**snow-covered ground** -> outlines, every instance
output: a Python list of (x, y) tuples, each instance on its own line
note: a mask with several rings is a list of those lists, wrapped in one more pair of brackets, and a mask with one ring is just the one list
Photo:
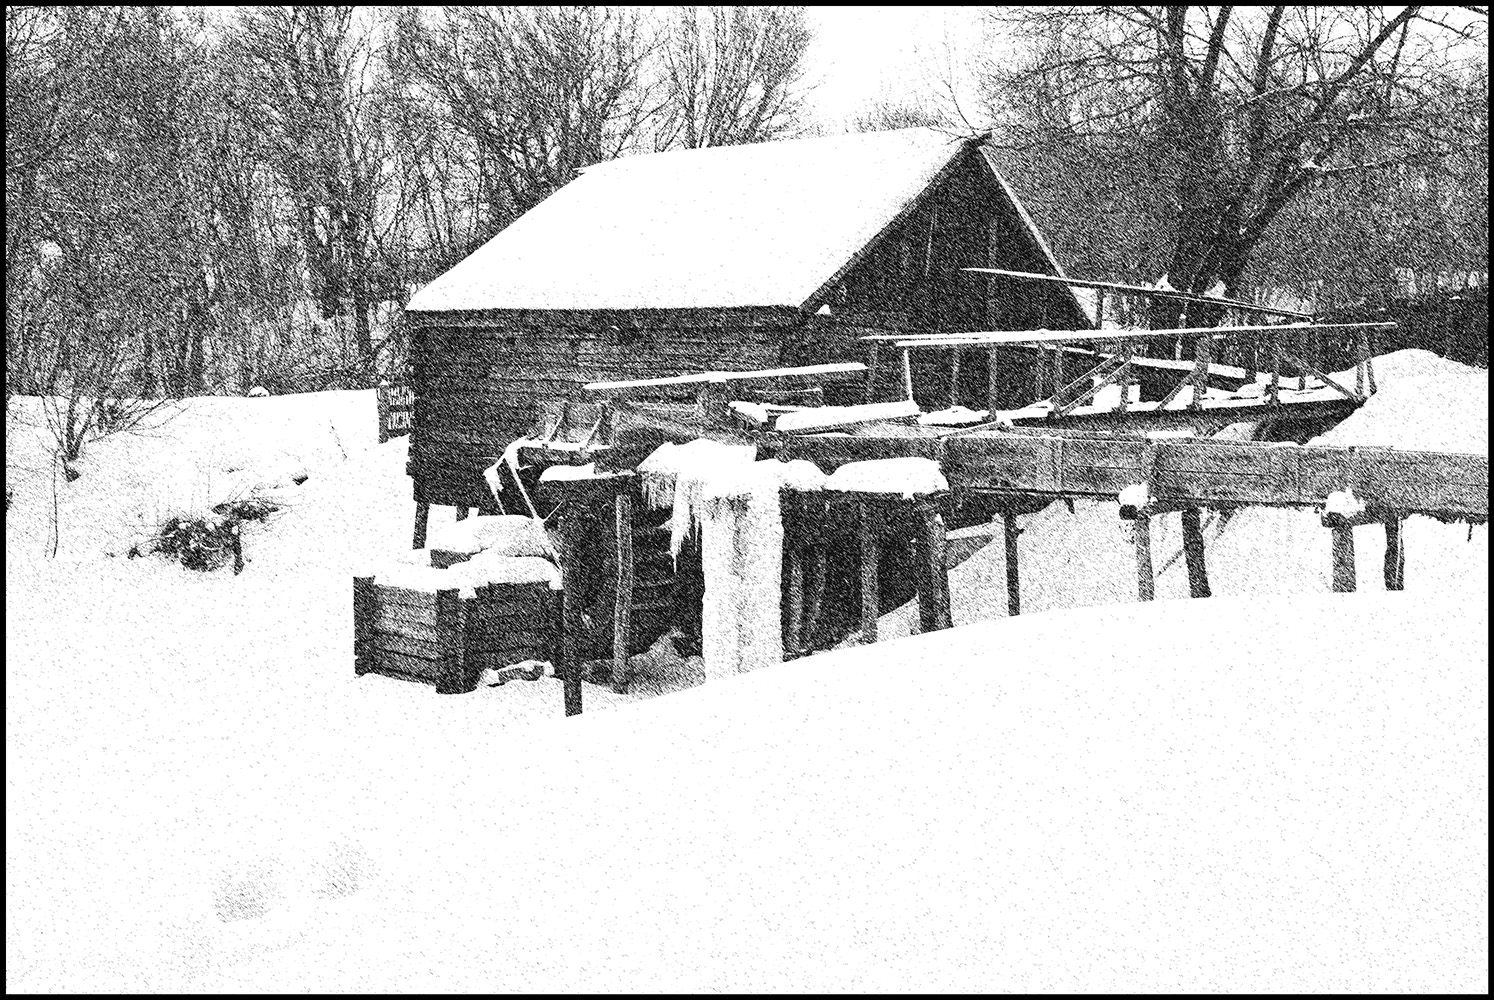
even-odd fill
[[(1208, 548), (1215, 593), (1253, 599), (1126, 605), (1035, 615), (788, 663), (700, 687), (699, 660), (646, 657), (629, 696), (588, 684), (585, 716), (563, 720), (558, 681), (516, 682), (460, 697), (351, 670), (350, 576), (373, 556), (407, 551), (413, 516), (403, 439), (377, 446), (372, 392), (191, 401), (169, 421), (90, 444), (75, 483), (56, 482), (58, 558), (52, 558), (53, 487), (38, 413), (26, 399), (7, 434), (7, 482), (16, 492), (6, 520), (7, 989), (30, 990), (1050, 989), (1478, 990), (1487, 985), (1487, 530), (1412, 521), (1407, 530), (1407, 594), (1327, 595), (1327, 535), (1311, 515), (1238, 515)], [(1129, 547), (1112, 504), (1085, 535), (1062, 507), (1034, 517), (1024, 537), (1024, 611), (1135, 600)], [(124, 551), (163, 516), (254, 487), (288, 504), (270, 523), (245, 528), (246, 571), (199, 574)], [(1337, 432), (1404, 446), (1487, 450), (1487, 373), (1468, 374), (1433, 422), (1399, 408), (1395, 355), (1381, 364), (1382, 392)], [(974, 602), (1003, 611), (999, 544), (972, 558), (998, 564), (952, 581), (958, 622)], [(1361, 529), (1361, 588), (1379, 587), (1376, 529)], [(1158, 576), (1159, 597), (1185, 593), (1180, 566)], [(1040, 581), (1110, 579), (1085, 591)]]

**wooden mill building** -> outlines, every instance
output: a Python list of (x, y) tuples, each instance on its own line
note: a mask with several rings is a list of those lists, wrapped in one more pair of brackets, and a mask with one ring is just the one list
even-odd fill
[[(486, 492), (480, 475), (509, 441), (531, 430), (545, 401), (582, 398), (587, 382), (867, 359), (863, 334), (1087, 327), (1093, 322), (1065, 286), (1012, 283), (960, 271), (967, 266), (1061, 274), (1052, 254), (980, 138), (959, 139), (927, 128), (892, 131), (630, 157), (593, 166), (417, 294), (409, 302), (416, 403), (409, 467), (419, 501), (478, 506)], [(914, 374), (915, 394), (925, 409), (940, 409), (952, 399), (949, 368), (932, 357)], [(985, 355), (971, 355), (954, 396), (984, 402), (990, 389)], [(864, 386), (846, 386), (847, 397), (826, 402), (861, 401)], [(887, 399), (901, 394), (888, 370)]]

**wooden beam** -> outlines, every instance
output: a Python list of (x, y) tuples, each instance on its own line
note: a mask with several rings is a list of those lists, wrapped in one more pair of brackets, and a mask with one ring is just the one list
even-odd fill
[(476, 686), (476, 672), (468, 669), (465, 654), (465, 624), (463, 603), (457, 590), (449, 589), (436, 592), (435, 622), (441, 648), (436, 687), (437, 694), (454, 694), (471, 692)]
[(880, 512), (875, 501), (860, 496), (857, 501), (859, 515), (857, 529), (859, 553), (861, 602), (861, 627), (863, 642), (869, 644), (877, 642), (879, 610), (879, 589), (878, 566), (880, 535)]
[(1133, 520), (1133, 541), (1137, 564), (1138, 598), (1143, 601), (1152, 601), (1155, 596), (1154, 577), (1150, 531), (1150, 516), (1142, 510)]
[(796, 545), (786, 547), (785, 556), (788, 579), (787, 605), (784, 617), (784, 643), (787, 659), (799, 656), (803, 649), (803, 623), (804, 589), (803, 555)]
[(1297, 365), (1304, 373), (1303, 377), (1305, 382), (1306, 373), (1310, 373), (1329, 386), (1342, 394), (1347, 398), (1359, 402), (1364, 402), (1364, 397), (1356, 394), (1343, 386), (1331, 377), (1316, 367), (1309, 364), (1292, 354), (1288, 353), (1283, 355), (1289, 363)]
[(627, 691), (631, 634), (631, 622), (634, 584), (632, 496), (624, 491), (616, 497), (615, 518), (616, 572), (615, 577), (612, 687), (615, 693), (622, 694)]
[(1357, 589), (1354, 529), (1352, 525), (1344, 524), (1335, 524), (1332, 528), (1332, 588), (1334, 592), (1353, 592)]
[(993, 413), (999, 409), (1000, 399), (997, 356), (997, 348), (992, 347), (987, 350), (987, 390), (986, 397), (988, 413)]
[(1014, 514), (1002, 514), (1006, 567), (1006, 582), (1009, 616), (1016, 616), (1021, 613), (1018, 544), (1019, 528)]
[(1131, 365), (1129, 359), (1121, 362), (1116, 368), (1100, 377), (1099, 381), (1093, 384), (1080, 395), (1059, 407), (1053, 414), (1061, 418), (1090, 400), (1103, 388), (1118, 381), (1122, 381), (1122, 408), (1124, 410), (1126, 386), (1124, 380), (1129, 373)]
[(568, 717), (582, 714), (582, 677), (578, 649), (578, 639), (582, 625), (580, 547), (579, 526), (573, 503), (567, 503), (561, 513), (558, 525), (559, 530), (562, 578), (561, 661), (557, 671), (564, 681), (564, 714)]
[(354, 658), (355, 676), (360, 676), (373, 668), (372, 632), (376, 597), (372, 577), (354, 577), (353, 585)]
[(805, 602), (805, 607), (801, 637), (801, 649), (805, 652), (812, 650), (827, 580), (827, 557), (825, 547), (817, 545), (812, 547), (810, 555), (810, 580)]
[(1194, 506), (1181, 511), (1184, 553), (1189, 577), (1190, 593), (1191, 598), (1207, 598), (1211, 596), (1211, 591), (1206, 570), (1204, 541), (1201, 528), (1201, 511)]
[(911, 402), (915, 400), (911, 368), (910, 352), (905, 348), (901, 353), (901, 360), (902, 376), (906, 399)]
[(1405, 554), (1402, 519), (1393, 516), (1384, 521), (1386, 544), (1384, 559), (1384, 581), (1386, 591), (1404, 591)]
[(920, 615), (925, 632), (952, 628), (948, 574), (946, 527), (936, 498), (921, 497), (915, 501), (919, 535), (918, 553), (923, 564), (920, 568), (925, 584), (919, 595)]
[(636, 391), (664, 387), (705, 384), (716, 382), (752, 381), (840, 374), (861, 373), (867, 371), (867, 365), (859, 362), (847, 362), (816, 365), (745, 371), (713, 371), (658, 378), (616, 381), (589, 382), (585, 387), (587, 391), (598, 394), (626, 394)]
[(891, 343), (899, 347), (945, 347), (991, 345), (1013, 346), (1047, 344), (1120, 342), (1204, 336), (1224, 337), (1285, 331), (1299, 333), (1310, 329), (1322, 331), (1343, 331), (1357, 329), (1388, 329), (1396, 327), (1395, 323), (1370, 323), (1320, 324), (1312, 328), (1302, 324), (1207, 327), (1188, 327), (1172, 329), (1040, 330), (1016, 331), (983, 331), (942, 334), (911, 335), (907, 334), (879, 334), (863, 336), (861, 340)]
[(1208, 296), (1196, 293), (1142, 286), (991, 268), (967, 267), (963, 271), (1035, 281), (1063, 284), (1068, 286), (1131, 294), (1143, 295), (1171, 300), (1215, 305), (1266, 315), (1273, 315), (1306, 319), (1312, 317), (1310, 313), (1278, 307), (1267, 306), (1236, 299)]
[(429, 513), (429, 504), (422, 501), (417, 501), (413, 536), (412, 549), (417, 550), (423, 548), (427, 537)]
[(952, 408), (959, 404), (959, 389), (961, 350), (957, 348), (952, 352), (949, 406)]

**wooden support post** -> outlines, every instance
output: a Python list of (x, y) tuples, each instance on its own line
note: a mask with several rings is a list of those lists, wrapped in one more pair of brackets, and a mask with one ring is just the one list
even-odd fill
[(1063, 385), (1063, 347), (1055, 345), (1051, 355), (1051, 362), (1052, 366), (1051, 377), (1053, 392), (1053, 400), (1056, 407), (1059, 403), (1058, 395)]
[(1355, 545), (1352, 525), (1345, 522), (1332, 524), (1332, 545), (1333, 577), (1332, 588), (1334, 592), (1353, 592), (1357, 590)]
[(1206, 334), (1198, 338), (1195, 344), (1195, 365), (1193, 375), (1193, 391), (1189, 406), (1189, 410), (1202, 410), (1204, 395), (1208, 382), (1208, 371), (1211, 363), (1212, 347), (1212, 338)]
[(1385, 590), (1390, 591), (1404, 591), (1404, 566), (1405, 554), (1402, 530), (1403, 524), (1399, 517), (1388, 517), (1384, 522), (1386, 541), (1384, 560), (1384, 570)]
[(459, 521), (465, 520), (469, 516), (470, 510), (466, 505), (461, 505), (456, 508), (456, 520)]
[(797, 546), (790, 545), (785, 553), (788, 582), (787, 604), (784, 617), (784, 645), (786, 654), (785, 659), (791, 659), (801, 654), (802, 650), (804, 587), (803, 556)]
[(1129, 390), (1131, 382), (1131, 366), (1134, 358), (1133, 349), (1131, 341), (1125, 341), (1118, 345), (1120, 356), (1122, 360), (1122, 375), (1119, 382), (1121, 392), (1118, 410), (1123, 413), (1127, 411), (1129, 404)]
[(905, 348), (901, 353), (902, 378), (906, 399), (910, 401), (914, 400), (914, 391), (911, 367), (910, 350)]
[(920, 618), (923, 632), (952, 628), (948, 575), (946, 528), (937, 497), (923, 497), (914, 501), (918, 525), (917, 536), (918, 540), (919, 576), (922, 585), (919, 590)]
[(1270, 336), (1271, 362), (1271, 370), (1269, 392), (1270, 405), (1274, 408), (1279, 406), (1280, 376), (1282, 361), (1281, 333), (1273, 332)]
[(1155, 598), (1154, 577), (1150, 533), (1150, 516), (1144, 511), (1138, 511), (1133, 523), (1134, 533), (1133, 537), (1137, 564), (1138, 594), (1140, 601), (1151, 601)]
[(951, 368), (951, 379), (949, 401), (949, 406), (953, 408), (960, 403), (959, 388), (961, 361), (961, 350), (957, 347), (951, 350), (952, 357)]
[(582, 714), (582, 677), (577, 645), (582, 623), (581, 576), (579, 562), (579, 546), (577, 517), (568, 503), (559, 520), (560, 549), (562, 577), (561, 661), (557, 670), (564, 683), (564, 714), (568, 717)]
[(1212, 596), (1206, 569), (1204, 543), (1201, 528), (1201, 511), (1197, 508), (1187, 508), (1182, 511), (1183, 548), (1189, 577), (1190, 593), (1191, 598), (1206, 598)]
[(375, 668), (372, 630), (376, 609), (373, 577), (354, 577), (353, 584), (354, 661), (356, 677)]
[(628, 674), (634, 581), (632, 496), (624, 492), (617, 496), (615, 514), (616, 562), (612, 680), (613, 692), (625, 694), (629, 678)]
[(1375, 346), (1373, 329), (1365, 329), (1361, 331), (1365, 344), (1364, 349), (1366, 360), (1366, 369), (1369, 393), (1373, 394), (1378, 391), (1376, 381), (1373, 361)]
[(1018, 553), (1018, 537), (1020, 533), (1014, 513), (1002, 513), (1005, 548), (1006, 574), (1006, 582), (1009, 616), (1016, 616), (1021, 613)]
[(1033, 382), (1033, 398), (1036, 403), (1047, 397), (1043, 391), (1044, 381), (1044, 371), (1046, 364), (1046, 349), (1040, 345), (1034, 345)]
[(437, 694), (454, 694), (471, 692), (476, 686), (476, 674), (468, 669), (465, 654), (465, 625), (463, 603), (457, 589), (440, 590), (436, 594), (435, 620), (441, 651), (440, 667), (436, 682)]
[(864, 399), (866, 403), (876, 402), (877, 379), (879, 374), (880, 346), (877, 342), (873, 341), (868, 343), (868, 365), (866, 376)]
[(879, 524), (880, 514), (875, 501), (863, 497), (858, 499), (858, 532), (861, 600), (862, 609), (861, 620), (863, 643), (876, 643), (879, 611), (879, 592), (878, 563), (880, 536)]
[(412, 549), (417, 550), (424, 547), (427, 535), (429, 512), (429, 503), (417, 500)]
[(825, 548), (821, 546), (814, 546), (810, 556), (810, 580), (805, 602), (805, 608), (801, 633), (801, 650), (806, 653), (812, 651), (827, 579), (827, 560)]
[(986, 406), (988, 414), (993, 416), (999, 408), (999, 394), (997, 351), (995, 347), (991, 347), (986, 351), (987, 369)]

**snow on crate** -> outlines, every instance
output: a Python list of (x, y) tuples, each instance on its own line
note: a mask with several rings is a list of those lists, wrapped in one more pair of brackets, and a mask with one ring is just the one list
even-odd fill
[(881, 494), (899, 494), (906, 498), (949, 490), (948, 484), (937, 463), (929, 458), (903, 457), (846, 463), (830, 475), (825, 484), (825, 489), (834, 491)]
[(491, 552), (497, 555), (514, 557), (527, 556), (548, 557), (553, 552), (541, 521), (531, 517), (519, 515), (480, 515), (460, 521), (442, 523), (430, 532), (427, 541), (428, 548), (464, 554)]
[(431, 593), (443, 590), (458, 590), (462, 598), (474, 597), (476, 588), (491, 584), (527, 584), (544, 583), (553, 590), (561, 590), (561, 575), (556, 565), (547, 559), (534, 556), (505, 556), (480, 553), (471, 559), (443, 569), (397, 561), (386, 562), (372, 569), (371, 575), (377, 584)]

